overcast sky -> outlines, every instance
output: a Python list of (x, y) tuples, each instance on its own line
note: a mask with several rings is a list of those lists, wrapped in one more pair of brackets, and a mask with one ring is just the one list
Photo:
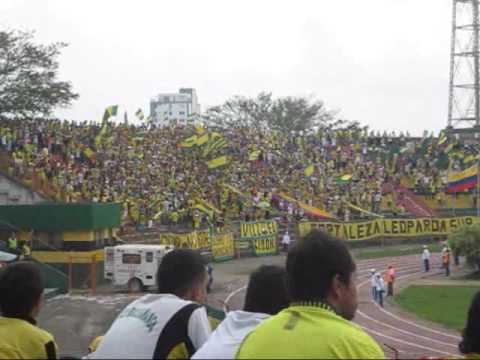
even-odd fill
[(217, 104), (234, 95), (254, 96), (261, 91), (272, 91), (274, 96), (297, 95), (312, 95), (324, 101), (328, 108), (339, 109), (344, 117), (381, 130), (408, 130), (419, 135), (426, 128), (437, 131), (447, 124), (447, 111), (451, 8), (451, 0), (345, 0), (341, 1), (309, 0), (241, 0), (124, 1), (96, 0), (0, 0), (0, 28), (35, 29), (38, 42), (62, 41), (71, 44), (61, 54), (61, 79), (71, 80), (80, 97), (70, 109), (57, 111), (57, 115), (76, 120), (100, 119), (107, 104), (118, 104), (133, 117), (133, 112), (141, 106), (147, 114), (150, 97), (162, 92), (175, 92), (181, 87), (196, 87), (202, 108)]

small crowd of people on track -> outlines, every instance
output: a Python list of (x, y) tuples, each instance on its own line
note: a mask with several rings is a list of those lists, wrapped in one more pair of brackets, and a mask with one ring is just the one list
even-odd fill
[[(157, 293), (145, 295), (129, 304), (116, 318), (104, 336), (96, 340), (86, 358), (91, 359), (138, 358), (155, 359), (191, 358), (196, 359), (311, 358), (385, 359), (383, 348), (362, 329), (352, 322), (358, 307), (358, 298), (356, 280), (356, 264), (345, 243), (315, 229), (289, 248), (285, 267), (262, 265), (249, 276), (243, 309), (229, 312), (213, 333), (203, 304), (206, 299), (209, 276), (205, 259), (198, 253), (189, 249), (175, 249), (166, 255), (159, 266), (157, 274)], [(43, 287), (39, 270), (33, 263), (19, 262), (0, 270), (0, 358), (16, 359), (29, 358), (59, 358), (59, 350), (52, 335), (38, 327), (35, 320), (41, 308)], [(469, 356), (480, 355), (480, 291), (472, 301), (459, 350)], [(382, 306), (385, 284), (381, 274), (372, 268), (372, 295)], [(387, 271), (392, 285), (387, 282), (387, 295), (393, 295), (394, 267), (390, 266)]]

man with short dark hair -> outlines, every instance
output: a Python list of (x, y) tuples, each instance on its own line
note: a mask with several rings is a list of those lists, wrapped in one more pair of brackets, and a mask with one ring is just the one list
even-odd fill
[(351, 322), (357, 309), (357, 289), (355, 283), (356, 265), (344, 242), (331, 237), (315, 229), (293, 246), (288, 255), (286, 265), (288, 284), (292, 303), (289, 307), (261, 324), (246, 338), (237, 354), (237, 358), (370, 358), (384, 358), (384, 354), (379, 345), (359, 327)]
[(205, 308), (200, 305), (206, 299), (206, 289), (208, 278), (206, 268), (206, 263), (200, 254), (190, 249), (176, 249), (166, 254), (157, 271), (158, 294), (152, 294), (146, 295), (127, 306), (117, 318), (102, 340), (96, 351), (88, 357), (95, 359), (106, 358), (132, 358), (157, 359), (190, 358), (205, 342), (209, 338), (211, 331)]
[(8, 266), (0, 271), (0, 309), (2, 317), (0, 317), (0, 359), (57, 359), (57, 348), (53, 336), (47, 332), (37, 327), (35, 319), (40, 310), (43, 291), (43, 283), (39, 269), (34, 264), (21, 262)]
[(247, 289), (245, 301), (244, 310), (232, 311), (228, 313), (226, 318), (222, 321), (211, 337), (195, 354), (191, 359), (234, 359), (240, 345), (245, 338), (256, 326), (269, 317), (278, 313), (289, 305), (289, 297), (286, 282), (286, 273), (284, 269), (280, 267), (263, 265), (251, 274)]

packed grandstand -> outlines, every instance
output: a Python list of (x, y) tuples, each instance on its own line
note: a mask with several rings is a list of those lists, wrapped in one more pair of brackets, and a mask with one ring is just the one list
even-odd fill
[(476, 207), (476, 173), (474, 169), (478, 160), (478, 143), (460, 140), (442, 132), (438, 138), (428, 134), (417, 138), (402, 134), (380, 134), (357, 128), (335, 129), (322, 128), (306, 133), (284, 133), (247, 128), (217, 128), (200, 125), (140, 126), (107, 122), (100, 124), (35, 119), (31, 120), (1, 120), (0, 125), (0, 138), (2, 149), (0, 164), (4, 172), (44, 195), (47, 199), (66, 202), (120, 202), (123, 206), (123, 225), (150, 226), (157, 224), (187, 224), (197, 228), (205, 224), (237, 220), (255, 220), (278, 216), (300, 219), (307, 218), (332, 218), (344, 220), (374, 218), (380, 215), (411, 216), (431, 216), (437, 212), (450, 215), (457, 209)]

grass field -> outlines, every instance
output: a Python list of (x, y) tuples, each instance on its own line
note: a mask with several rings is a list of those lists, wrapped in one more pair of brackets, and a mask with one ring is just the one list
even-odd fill
[[(412, 245), (403, 245), (379, 247), (373, 248), (357, 249), (353, 250), (356, 259), (359, 260), (373, 259), (387, 257), (392, 257), (406, 255), (421, 254), (423, 250), (422, 245), (418, 244)], [(430, 252), (439, 252), (441, 249), (441, 244), (428, 244)]]
[(446, 325), (448, 327), (461, 331), (465, 324), (468, 308), (472, 299), (474, 294), (479, 291), (479, 287), (455, 286), (416, 286), (415, 285), (407, 288), (394, 298), (397, 303), (406, 310), (428, 320)]

